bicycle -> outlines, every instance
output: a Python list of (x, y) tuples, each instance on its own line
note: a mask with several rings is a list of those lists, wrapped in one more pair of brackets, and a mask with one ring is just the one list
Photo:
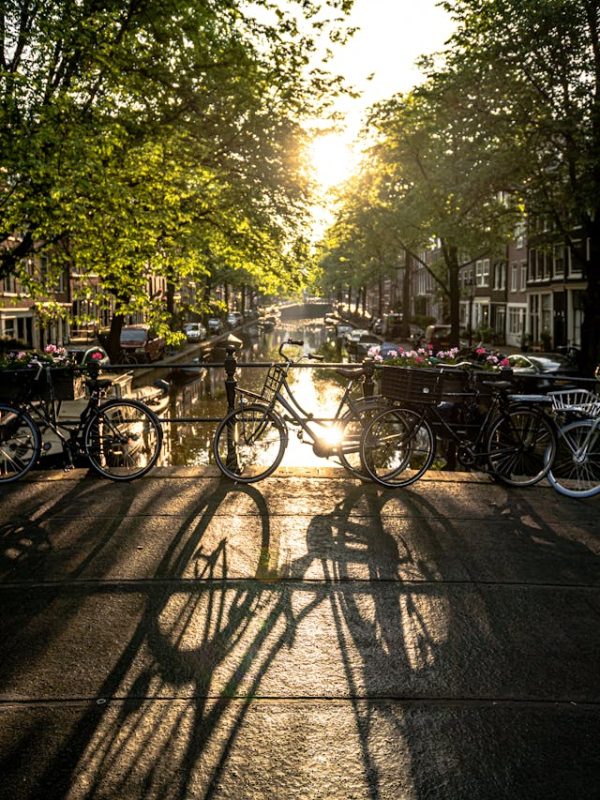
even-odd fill
[[(530, 486), (540, 481), (549, 471), (557, 447), (554, 424), (541, 406), (550, 401), (543, 395), (510, 394), (512, 384), (508, 381), (478, 381), (483, 373), (455, 372), (439, 369), (433, 387), (416, 398), (409, 395), (403, 404), (390, 407), (372, 419), (365, 427), (361, 441), (361, 459), (365, 471), (375, 482), (390, 488), (405, 487), (420, 479), (431, 466), (435, 458), (438, 438), (454, 443), (458, 460), (465, 468), (475, 468), (488, 473), (496, 480), (511, 486)], [(459, 376), (466, 390), (453, 394), (443, 392), (443, 383), (448, 374), (454, 382)]]
[(600, 397), (592, 392), (584, 389), (549, 392), (549, 396), (558, 415), (566, 419), (566, 423), (559, 427), (557, 438), (557, 450), (547, 475), (550, 485), (560, 494), (570, 497), (588, 498), (600, 493)]
[(0, 485), (21, 479), (37, 462), (43, 451), (48, 452), (53, 444), (43, 437), (52, 436), (61, 444), (66, 469), (72, 469), (77, 458), (85, 456), (95, 471), (102, 476), (117, 481), (130, 481), (147, 473), (155, 464), (160, 454), (163, 434), (159, 420), (149, 408), (139, 401), (124, 399), (112, 399), (101, 402), (112, 380), (98, 378), (99, 366), (92, 364), (86, 367), (72, 367), (73, 375), (88, 373), (89, 377), (85, 381), (88, 391), (87, 403), (77, 420), (58, 420), (62, 400), (56, 397), (52, 371), (48, 365), (33, 361), (33, 368), (19, 370), (20, 396), (13, 400), (0, 402)]
[[(376, 396), (356, 398), (351, 395), (357, 380), (364, 382), (373, 372), (372, 365), (336, 369), (336, 374), (349, 381), (340, 400), (334, 418), (320, 421), (302, 408), (287, 381), (289, 371), (297, 362), (284, 352), (288, 346), (303, 347), (303, 341), (288, 339), (279, 346), (279, 353), (284, 362), (272, 364), (269, 368), (260, 394), (237, 387), (237, 406), (227, 414), (217, 427), (213, 443), (213, 453), (215, 461), (224, 475), (235, 481), (249, 484), (270, 476), (281, 463), (288, 443), (288, 424), (297, 426), (299, 437), (307, 436), (317, 457), (336, 456), (344, 468), (353, 476), (366, 480), (360, 460), (359, 448), (364, 418), (382, 408), (381, 398)], [(312, 424), (330, 422), (319, 434)], [(322, 356), (307, 354), (309, 359), (323, 361)], [(277, 404), (285, 410), (283, 417), (276, 409)]]

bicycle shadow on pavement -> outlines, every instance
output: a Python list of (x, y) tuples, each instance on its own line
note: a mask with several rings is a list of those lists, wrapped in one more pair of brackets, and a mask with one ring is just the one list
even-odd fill
[[(576, 674), (563, 683), (566, 695), (557, 697), (561, 678), (571, 670), (574, 645), (564, 648), (565, 668), (548, 667), (545, 656), (554, 653), (552, 644), (536, 658), (536, 648), (544, 633), (523, 653), (520, 648), (535, 636), (540, 619), (518, 619), (528, 604), (529, 586), (504, 588), (512, 567), (503, 562), (497, 587), (490, 571), (481, 574), (483, 555), (474, 551), (472, 540), (490, 524), (486, 537), (508, 537), (517, 547), (512, 564), (524, 559), (531, 571), (518, 577), (525, 583), (549, 550), (552, 558), (540, 581), (555, 580), (569, 594), (573, 559), (597, 576), (598, 558), (581, 542), (571, 540), (543, 520), (521, 491), (467, 527), (460, 522), (465, 510), (461, 500), (444, 497), (442, 505), (413, 490), (374, 492), (372, 487), (359, 487), (328, 514), (315, 516), (307, 529), (307, 554), (299, 567), (304, 574), (316, 561), (333, 587), (329, 599), (362, 758), (364, 782), (370, 798), (382, 798), (399, 780), (408, 797), (424, 798), (443, 796), (529, 797), (542, 786), (548, 797), (556, 790), (579, 796), (592, 773), (600, 775), (600, 760), (592, 748), (590, 734), (600, 730), (599, 718), (568, 718), (562, 727), (552, 727), (552, 712), (525, 710), (523, 727), (513, 727), (517, 715), (510, 705), (513, 700), (551, 705), (557, 699), (568, 704), (568, 692), (580, 690)], [(598, 698), (600, 687), (593, 662), (579, 668), (590, 697)], [(554, 776), (551, 769), (564, 755), (564, 747), (581, 764), (568, 775)], [(560, 614), (560, 599), (549, 602), (551, 612), (545, 628), (553, 628)], [(535, 765), (529, 764), (522, 754), (535, 753)], [(593, 616), (588, 609), (587, 623), (593, 631)]]
[[(77, 797), (132, 796), (133, 787), (145, 787), (138, 796), (185, 798), (196, 795), (198, 779), (203, 783), (202, 797), (212, 797), (248, 711), (272, 662), (283, 648), (291, 647), (298, 627), (322, 599), (318, 592), (301, 610), (292, 608), (291, 593), (277, 581), (277, 544), (270, 525), (268, 504), (259, 490), (222, 481), (178, 521), (178, 528), (154, 574), (159, 586), (142, 587), (143, 610), (133, 632), (97, 693), (108, 702), (88, 707), (35, 785), (49, 798)], [(248, 578), (230, 579), (229, 548), (226, 532), (209, 550), (204, 541), (209, 525), (235, 495), (252, 507), (252, 519), (260, 521), (260, 534), (255, 543), (254, 571)]]

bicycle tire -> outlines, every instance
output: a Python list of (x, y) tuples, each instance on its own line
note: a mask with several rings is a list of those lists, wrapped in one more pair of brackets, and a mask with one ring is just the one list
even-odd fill
[[(580, 419), (572, 422), (559, 429), (557, 439), (557, 448), (555, 456), (547, 475), (550, 485), (559, 493), (567, 497), (588, 498), (600, 493), (600, 420)], [(578, 452), (581, 447), (585, 447), (584, 452)]]
[(228, 413), (218, 425), (213, 440), (213, 453), (216, 463), (223, 474), (236, 482), (248, 484), (256, 482), (268, 477), (277, 469), (284, 455), (288, 440), (287, 428), (279, 416), (265, 405), (252, 404), (239, 407)]
[(360, 407), (355, 411), (349, 411), (344, 414), (341, 419), (342, 426), (340, 431), (341, 439), (340, 449), (336, 456), (345, 470), (354, 477), (366, 482), (372, 480), (371, 476), (365, 470), (360, 457), (360, 444), (363, 431), (368, 421), (390, 407), (380, 395), (360, 401)]
[(436, 436), (428, 422), (415, 412), (407, 408), (395, 407), (388, 409), (374, 418), (366, 427), (361, 438), (361, 459), (364, 470), (375, 482), (388, 488), (400, 488), (408, 486), (420, 479), (432, 464), (436, 450)]
[(133, 400), (120, 400), (116, 399), (103, 404), (94, 412), (83, 433), (83, 448), (93, 469), (103, 477), (116, 481), (130, 481), (144, 475), (155, 465), (161, 451), (163, 435), (161, 424), (155, 414), (141, 402)]
[(517, 407), (508, 411), (493, 421), (486, 442), (486, 451), (488, 466), (495, 479), (508, 486), (522, 487), (531, 486), (539, 482), (547, 475), (556, 451), (556, 437), (554, 425), (546, 415), (541, 411), (527, 407)]
[(10, 483), (23, 477), (33, 466), (39, 458), (41, 450), (41, 437), (38, 427), (26, 411), (1, 402), (0, 407), (0, 484)]

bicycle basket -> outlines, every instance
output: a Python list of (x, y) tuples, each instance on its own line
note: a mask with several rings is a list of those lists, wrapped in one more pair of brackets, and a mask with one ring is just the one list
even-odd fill
[(381, 392), (384, 397), (407, 404), (436, 404), (443, 400), (454, 403), (461, 402), (472, 393), (468, 385), (468, 373), (461, 369), (454, 369), (447, 367), (420, 368), (396, 366), (383, 366)]
[(267, 403), (272, 404), (275, 399), (275, 395), (280, 389), (285, 378), (286, 372), (285, 367), (279, 364), (273, 364), (268, 370), (260, 396)]
[(440, 399), (442, 373), (437, 369), (390, 366), (382, 367), (381, 394), (387, 398), (405, 403), (428, 404), (438, 403)]
[(556, 411), (563, 412), (576, 412), (583, 415), (594, 418), (600, 415), (600, 396), (584, 389), (576, 389), (572, 390), (566, 390), (549, 392), (548, 395), (551, 399), (553, 407)]
[(48, 400), (52, 398), (59, 401), (79, 399), (85, 396), (84, 380), (79, 376), (75, 376), (73, 369), (66, 367), (51, 368), (49, 376), (46, 369), (42, 369), (36, 381), (37, 369), (25, 367), (21, 368), (0, 370), (0, 399), (7, 401), (18, 401), (31, 399)]

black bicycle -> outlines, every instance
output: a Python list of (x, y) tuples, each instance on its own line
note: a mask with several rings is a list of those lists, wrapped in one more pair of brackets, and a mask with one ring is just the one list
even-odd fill
[[(129, 481), (145, 474), (155, 465), (160, 453), (163, 435), (161, 425), (155, 414), (140, 401), (125, 399), (103, 399), (112, 380), (99, 378), (97, 365), (56, 370), (41, 362), (32, 362), (32, 366), (18, 371), (19, 392), (16, 397), (0, 403), (0, 484), (15, 481), (24, 476), (38, 461), (42, 452), (49, 452), (55, 445), (62, 449), (65, 469), (72, 468), (78, 458), (85, 456), (95, 471), (102, 476), (117, 481)], [(86, 403), (78, 419), (58, 419), (62, 400), (56, 386), (56, 375), (72, 383), (76, 376), (83, 376), (88, 395)]]
[[(279, 353), (283, 361), (270, 366), (261, 393), (256, 393), (237, 386), (236, 407), (218, 424), (213, 444), (213, 452), (217, 465), (226, 476), (238, 482), (251, 483), (264, 479), (275, 471), (283, 458), (288, 442), (288, 425), (296, 425), (300, 437), (311, 441), (314, 453), (320, 457), (336, 457), (345, 469), (356, 477), (369, 480), (362, 468), (360, 458), (360, 440), (365, 420), (385, 407), (380, 396), (354, 396), (353, 389), (357, 383), (362, 384), (375, 371), (370, 364), (336, 368), (336, 373), (349, 381), (340, 400), (334, 417), (327, 420), (319, 419), (302, 408), (287, 381), (289, 370), (299, 359), (294, 360), (286, 351), (287, 346), (302, 347), (304, 342), (289, 339), (280, 345)], [(322, 356), (308, 353), (307, 358), (322, 361)], [(285, 413), (281, 415), (275, 406), (281, 407)]]
[(365, 427), (361, 442), (361, 458), (365, 471), (377, 483), (390, 488), (405, 487), (420, 479), (431, 466), (436, 456), (438, 438), (455, 447), (458, 461), (464, 467), (489, 473), (494, 479), (511, 486), (530, 486), (542, 480), (551, 468), (557, 445), (555, 425), (543, 408), (551, 403), (545, 395), (513, 394), (511, 381), (485, 381), (480, 373), (464, 373), (465, 391), (445, 395), (440, 388), (448, 375), (455, 382), (457, 371), (446, 373), (440, 368), (436, 386), (418, 399), (409, 398), (400, 405), (394, 405), (372, 419)]

